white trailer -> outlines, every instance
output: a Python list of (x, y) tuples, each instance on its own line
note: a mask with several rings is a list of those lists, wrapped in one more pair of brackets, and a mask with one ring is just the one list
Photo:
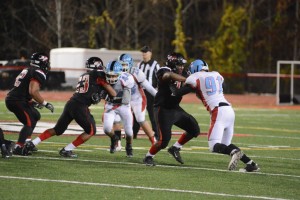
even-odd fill
[(52, 69), (58, 71), (65, 71), (66, 82), (65, 86), (75, 87), (79, 76), (86, 71), (85, 67), (85, 63), (88, 58), (94, 56), (98, 57), (102, 59), (105, 66), (109, 62), (116, 59), (123, 53), (127, 53), (131, 55), (134, 60), (135, 65), (142, 60), (142, 54), (140, 51), (124, 50), (108, 50), (103, 48), (101, 49), (95, 49), (79, 48), (72, 47), (68, 48), (56, 48), (50, 50), (50, 61)]

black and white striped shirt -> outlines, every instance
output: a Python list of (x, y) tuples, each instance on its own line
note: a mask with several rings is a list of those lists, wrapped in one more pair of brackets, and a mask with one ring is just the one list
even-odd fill
[(157, 79), (156, 72), (159, 70), (160, 66), (156, 60), (152, 59), (150, 61), (146, 62), (143, 61), (139, 63), (138, 64), (139, 69), (141, 69), (144, 73), (146, 76), (146, 78), (149, 82), (154, 88), (157, 88)]

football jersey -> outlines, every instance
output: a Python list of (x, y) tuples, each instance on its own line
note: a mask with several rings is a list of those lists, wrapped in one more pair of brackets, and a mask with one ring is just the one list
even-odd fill
[(123, 92), (124, 88), (132, 89), (134, 86), (134, 79), (132, 75), (126, 72), (122, 72), (118, 79), (118, 81), (113, 86), (113, 87), (117, 94), (117, 97), (121, 97), (123, 96)]
[(211, 72), (198, 72), (193, 74), (188, 77), (185, 83), (190, 85), (195, 89), (197, 97), (200, 98), (207, 110), (212, 110), (219, 105), (220, 102), (228, 103), (229, 104), (227, 100), (225, 98), (223, 92), (223, 88), (222, 86), (224, 79), (218, 72), (213, 71)]
[(131, 101), (133, 101), (142, 97), (142, 94), (144, 94), (143, 90), (140, 84), (146, 80), (146, 77), (144, 73), (138, 68), (132, 68), (132, 72), (131, 73), (135, 81), (135, 83), (133, 87), (131, 89)]
[(183, 83), (181, 82), (171, 80), (167, 81), (162, 81), (161, 78), (165, 73), (170, 72), (171, 72), (171, 69), (167, 67), (162, 67), (157, 71), (158, 83), (158, 91), (155, 97), (154, 104), (154, 106), (161, 106), (167, 108), (174, 108), (178, 107), (180, 102), (181, 102), (182, 98), (181, 96), (176, 96), (172, 95), (173, 91), (178, 89), (182, 87)]
[(40, 69), (35, 67), (28, 67), (30, 68), (23, 69), (21, 73), (16, 77), (14, 85), (7, 95), (6, 99), (8, 100), (19, 101), (29, 101), (33, 98), (32, 97), (29, 93), (29, 85), (31, 81), (37, 81), (40, 85), (41, 87), (45, 84), (47, 77), (45, 73)]
[(101, 91), (106, 90), (102, 87), (102, 83), (105, 81), (106, 82), (105, 74), (104, 71), (98, 70), (92, 70), (88, 72), (81, 75), (76, 86), (76, 90), (71, 99), (80, 102), (85, 105), (90, 106), (92, 103), (92, 95), (95, 93), (101, 94)]

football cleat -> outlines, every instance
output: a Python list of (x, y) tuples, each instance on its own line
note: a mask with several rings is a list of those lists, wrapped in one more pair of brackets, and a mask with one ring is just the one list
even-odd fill
[(177, 161), (182, 164), (184, 164), (184, 163), (181, 157), (180, 152), (180, 148), (174, 147), (176, 146), (171, 146), (173, 147), (168, 148), (168, 151), (176, 160)]
[(2, 144), (1, 147), (1, 152), (2, 158), (9, 158), (10, 156), (5, 144)]
[(122, 149), (121, 140), (118, 140), (117, 145), (115, 148), (115, 151), (121, 151)]
[(6, 148), (10, 157), (13, 155), (13, 151), (15, 146), (15, 142), (8, 140), (6, 140), (5, 143)]
[(247, 164), (245, 168), (239, 169), (240, 172), (259, 172), (260, 170), (260, 169), (257, 164), (253, 163), (251, 164)]
[(28, 152), (24, 147), (16, 146), (13, 151), (13, 154), (16, 155), (27, 156), (32, 154)]
[(24, 149), (26, 149), (26, 151), (29, 151), (27, 152), (32, 151), (37, 151), (37, 149), (33, 143), (32, 141), (29, 141), (25, 143)]
[(155, 166), (156, 165), (154, 161), (152, 156), (147, 156), (143, 159), (143, 163), (147, 166)]
[(238, 161), (242, 158), (243, 154), (243, 153), (240, 149), (236, 149), (229, 155), (231, 155), (231, 159), (228, 166), (228, 170), (231, 171), (236, 169), (238, 164)]
[(126, 149), (125, 147), (126, 151), (126, 156), (129, 157), (133, 157), (133, 153), (132, 144), (126, 144)]
[(64, 148), (60, 150), (59, 153), (62, 157), (66, 157), (77, 158), (78, 157), (76, 153), (75, 155), (72, 151), (65, 150), (65, 148)]
[(110, 153), (115, 153), (116, 151), (116, 149), (114, 145), (110, 145)]

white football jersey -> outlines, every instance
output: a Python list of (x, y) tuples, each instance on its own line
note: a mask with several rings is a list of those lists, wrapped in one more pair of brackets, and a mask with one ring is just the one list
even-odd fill
[[(107, 134), (113, 131), (113, 123), (121, 118), (125, 132), (126, 135), (131, 137), (133, 133), (132, 128), (133, 117), (132, 115), (131, 108), (130, 104), (115, 104), (110, 102), (106, 102), (104, 106), (105, 110), (103, 114), (103, 129), (106, 134)], [(132, 75), (126, 72), (122, 72), (122, 73), (119, 77), (117, 82), (113, 87), (117, 93), (117, 97), (122, 97), (124, 89), (128, 89), (127, 88), (131, 90), (135, 83)]]
[(142, 94), (140, 93), (143, 93), (142, 88), (140, 86), (141, 83), (146, 80), (146, 77), (144, 73), (140, 70), (138, 69), (140, 68), (133, 68), (132, 72), (130, 73), (133, 75), (135, 82), (134, 86), (131, 89), (131, 101), (137, 100), (141, 98), (142, 98)]
[(146, 78), (145, 74), (138, 68), (137, 67), (133, 67), (132, 69), (131, 67), (131, 73), (134, 78), (135, 82), (135, 85), (132, 87), (131, 92), (131, 101), (137, 101), (142, 99), (145, 95), (143, 91), (143, 88), (148, 91), (148, 92), (154, 96), (155, 96), (156, 92), (157, 92), (155, 88), (153, 88)]
[(222, 86), (224, 79), (218, 72), (213, 71), (211, 72), (199, 72), (192, 74), (187, 78), (185, 83), (190, 85), (194, 88), (196, 89), (196, 94), (202, 101), (207, 110), (211, 111), (212, 110), (219, 105), (220, 102), (229, 103), (225, 98), (223, 92), (223, 88)]
[(134, 80), (133, 76), (130, 74), (126, 72), (122, 72), (117, 82), (113, 87), (116, 92), (118, 97), (122, 97), (124, 88), (128, 88), (131, 89), (133, 88), (135, 83)]

